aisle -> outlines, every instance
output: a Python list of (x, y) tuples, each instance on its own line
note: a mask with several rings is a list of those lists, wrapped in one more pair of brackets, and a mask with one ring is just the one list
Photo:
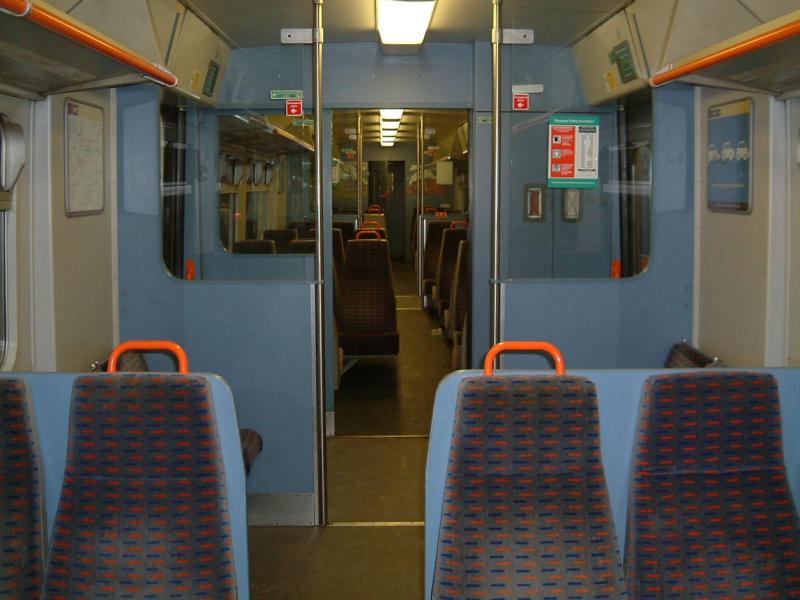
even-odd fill
[(343, 376), (341, 387), (335, 397), (335, 436), (327, 441), (329, 528), (250, 528), (252, 598), (349, 600), (417, 600), (423, 593), (424, 527), (424, 471), (434, 394), (439, 381), (449, 372), (450, 350), (445, 339), (436, 333), (439, 324), (419, 307), (412, 264), (394, 263), (393, 268), (400, 339), (400, 355), (396, 358), (361, 360)]

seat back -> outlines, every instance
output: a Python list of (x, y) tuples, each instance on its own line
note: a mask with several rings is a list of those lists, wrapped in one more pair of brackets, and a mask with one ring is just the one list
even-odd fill
[(341, 230), (343, 238), (344, 243), (355, 237), (355, 223), (349, 220), (345, 221), (339, 221), (333, 220), (333, 228)]
[(339, 342), (345, 354), (349, 356), (384, 355), (396, 355), (399, 351), (399, 336), (397, 328), (396, 306), (388, 244), (386, 240), (365, 239), (347, 241), (345, 275), (341, 288), (339, 311)]
[(706, 371), (653, 376), (645, 382), (633, 459), (625, 559), (630, 592), (637, 598), (787, 598), (800, 596), (800, 546), (797, 515), (788, 486), (783, 459), (781, 427), (777, 385), (772, 375), (756, 372)]
[(289, 246), (290, 241), (298, 238), (298, 233), (296, 229), (268, 229), (263, 232), (262, 237), (263, 240), (272, 240), (275, 242), (278, 253), (288, 253), (290, 249)]
[(225, 478), (209, 385), (206, 377), (178, 374), (140, 374), (119, 373), (81, 376), (75, 380), (71, 405), (65, 475), (54, 526), (53, 538), (44, 587), (49, 598), (107, 597), (112, 598), (189, 597), (235, 598), (237, 594)]
[(316, 254), (316, 239), (297, 239), (289, 241), (289, 252), (295, 254)]
[(443, 231), (439, 258), (436, 271), (434, 300), (441, 318), (446, 307), (448, 309), (460, 242), (467, 239), (467, 230), (450, 228)]
[(449, 303), (450, 316), (447, 324), (450, 336), (455, 337), (456, 332), (462, 332), (465, 314), (470, 310), (471, 286), (471, 266), (468, 240), (461, 240), (459, 244)]
[(233, 247), (233, 252), (241, 254), (277, 254), (277, 248), (275, 240), (268, 240), (245, 240), (234, 242)]
[(0, 378), (0, 598), (38, 598), (41, 585), (44, 549), (42, 494), (41, 474), (34, 421), (25, 381), (17, 378)]
[(459, 389), (434, 572), (433, 599), (504, 598), (620, 598), (624, 585), (600, 454), (597, 405), (594, 383), (578, 376), (475, 376), (463, 380)]
[(438, 262), (441, 250), (442, 232), (450, 227), (450, 221), (427, 221), (427, 230), (423, 252), (423, 280), (427, 281), (427, 288), (425, 294), (429, 293), (435, 281)]

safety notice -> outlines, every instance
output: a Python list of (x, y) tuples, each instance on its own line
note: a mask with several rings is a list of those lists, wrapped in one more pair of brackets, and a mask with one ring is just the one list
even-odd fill
[(548, 167), (548, 186), (558, 188), (593, 188), (597, 186), (599, 174), (599, 140), (600, 120), (599, 116), (581, 115), (554, 115), (549, 118)]

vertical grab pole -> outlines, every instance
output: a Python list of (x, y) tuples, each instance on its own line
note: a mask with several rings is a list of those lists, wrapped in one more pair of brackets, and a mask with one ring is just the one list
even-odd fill
[(501, 231), (500, 221), (501, 211), (501, 146), (501, 95), (500, 91), (501, 77), (502, 44), (501, 13), (502, 0), (492, 0), (493, 12), (492, 46), (493, 56), (492, 106), (493, 116), (492, 171), (492, 226), (491, 249), (491, 272), (490, 276), (491, 294), (491, 346), (497, 345), (501, 340), (502, 308), (500, 281), (500, 265)]
[(363, 140), (362, 117), (361, 113), (359, 111), (357, 121), (357, 201), (357, 220), (356, 227), (360, 227), (364, 212), (363, 184), (362, 180), (363, 160)]
[(323, 208), (323, 121), (322, 98), (323, 66), (323, 0), (313, 0), (315, 10), (313, 36), (314, 72), (314, 87), (313, 91), (315, 118), (315, 187), (314, 191), (316, 208), (315, 301), (315, 330), (316, 334), (315, 359), (316, 371), (315, 384), (317, 409), (316, 414), (316, 457), (317, 525), (327, 525), (326, 451), (326, 385), (325, 336), (326, 331), (325, 308), (325, 247), (326, 233), (324, 227)]
[(423, 290), (422, 285), (424, 275), (423, 270), (424, 266), (423, 209), (424, 198), (423, 193), (424, 149), (424, 118), (421, 112), (418, 120), (417, 143), (417, 175), (418, 179), (417, 184), (417, 218), (416, 225), (418, 230), (414, 233), (417, 237), (417, 288), (418, 296), (422, 297)]

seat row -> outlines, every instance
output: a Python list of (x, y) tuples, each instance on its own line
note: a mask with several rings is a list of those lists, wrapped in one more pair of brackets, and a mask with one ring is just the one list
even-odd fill
[[(243, 478), (235, 476), (236, 462), (226, 449), (235, 423), (233, 408), (210, 377), (185, 373), (116, 373), (83, 374), (73, 379), (67, 426), (52, 420), (49, 413), (63, 411), (64, 399), (53, 397), (34, 401), (31, 389), (40, 391), (58, 389), (64, 375), (38, 374), (0, 378), (0, 570), (0, 597), (17, 598), (234, 598), (247, 596), (246, 539)], [(66, 428), (65, 447), (59, 447), (60, 427)], [(55, 512), (49, 499), (61, 489)], [(63, 476), (53, 472), (64, 456)]]
[[(779, 398), (775, 377), (763, 372), (702, 370), (655, 375), (646, 380), (642, 394), (631, 464), (624, 560), (620, 557), (601, 454), (596, 385), (587, 378), (566, 375), (559, 351), (548, 344), (501, 344), (489, 353), (483, 376), (463, 378), (458, 389), (430, 591), (433, 599), (522, 598), (574, 599), (593, 598), (705, 598), (750, 599), (800, 597), (800, 539), (797, 516), (784, 466)], [(494, 374), (494, 356), (508, 348), (551, 352), (558, 368), (557, 374)]]

